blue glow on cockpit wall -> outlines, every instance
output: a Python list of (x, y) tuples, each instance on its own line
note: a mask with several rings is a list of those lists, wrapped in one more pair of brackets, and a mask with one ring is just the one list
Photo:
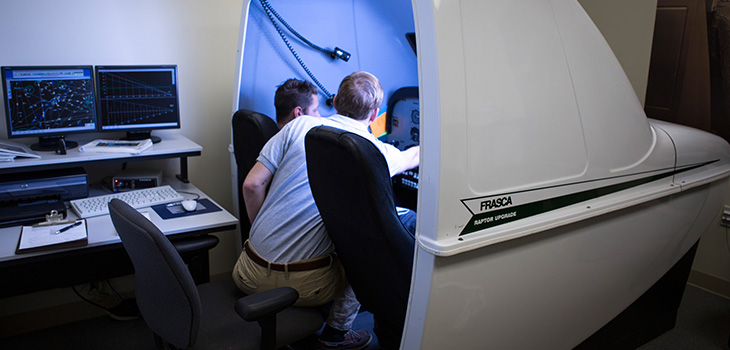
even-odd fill
[[(320, 1), (276, 0), (268, 2), (286, 22), (308, 40), (325, 49), (342, 48), (352, 55), (349, 61), (335, 60), (303, 43), (280, 25), (287, 38), (298, 55), (323, 86), (332, 94), (336, 94), (339, 83), (346, 75), (359, 70), (369, 71), (379, 77), (385, 93), (385, 99), (380, 108), (386, 108), (387, 96), (402, 86), (418, 86), (417, 58), (406, 38), (406, 33), (415, 31), (411, 0), (378, 0)], [(246, 25), (239, 91), (239, 108), (250, 109), (274, 117), (273, 97), (277, 85), (290, 78), (304, 79), (314, 83), (292, 55), (265, 13), (259, 0), (251, 0), (247, 19), (242, 19), (242, 25)], [(333, 114), (335, 110), (325, 104), (325, 94), (319, 89), (320, 112), (324, 117)]]

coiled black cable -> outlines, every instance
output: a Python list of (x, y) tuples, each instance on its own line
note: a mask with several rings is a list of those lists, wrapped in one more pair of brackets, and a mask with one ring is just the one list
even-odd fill
[(261, 0), (262, 6), (270, 11), (272, 15), (281, 22), (283, 26), (298, 38), (311, 47), (325, 54), (330, 55), (331, 51), (320, 47), (317, 45), (311, 42), (300, 34), (289, 25), (277, 12), (268, 2), (267, 0)]
[(280, 20), (287, 28), (299, 38), (309, 45), (323, 52), (327, 53), (329, 52), (317, 46), (305, 39), (290, 27), (276, 12), (266, 0), (259, 0), (266, 14), (291, 53), (303, 69), (319, 88), (323, 91), (327, 98), (327, 103), (331, 104), (333, 96), (319, 81), (309, 69), (294, 49), (275, 20), (274, 16)]

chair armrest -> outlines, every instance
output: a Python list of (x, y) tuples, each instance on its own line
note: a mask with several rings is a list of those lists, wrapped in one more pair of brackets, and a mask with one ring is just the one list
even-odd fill
[(250, 321), (257, 321), (262, 317), (271, 315), (279, 312), (294, 304), (298, 299), (299, 295), (297, 291), (290, 287), (280, 287), (274, 289), (246, 296), (241, 298), (236, 301), (235, 308), (236, 312), (245, 320)]
[(211, 235), (202, 235), (204, 236), (199, 236), (176, 240), (171, 241), (174, 247), (181, 256), (193, 252), (197, 252), (209, 250), (215, 247), (219, 242), (219, 238), (215, 236)]
[(219, 238), (212, 235), (202, 235), (180, 239), (170, 240), (173, 246), (180, 256), (188, 268), (197, 286), (198, 285), (204, 283), (210, 282), (209, 261), (209, 250), (215, 247), (219, 242)]

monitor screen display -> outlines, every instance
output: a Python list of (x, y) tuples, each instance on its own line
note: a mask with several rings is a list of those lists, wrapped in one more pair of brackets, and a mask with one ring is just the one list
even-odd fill
[(97, 128), (96, 119), (95, 92), (93, 78), (93, 70), (91, 66), (57, 66), (53, 67), (2, 67), (2, 80), (4, 95), (8, 138), (27, 137), (35, 136), (41, 138), (83, 132), (95, 132)]
[(149, 131), (155, 129), (180, 128), (179, 111), (177, 65), (148, 65), (146, 66), (96, 66), (96, 72), (100, 131), (141, 131), (144, 138), (149, 137)]
[(386, 125), (387, 129), (387, 141), (402, 150), (419, 145), (420, 131), (420, 113), (418, 91), (417, 87), (408, 87), (397, 90), (391, 97), (388, 104)]

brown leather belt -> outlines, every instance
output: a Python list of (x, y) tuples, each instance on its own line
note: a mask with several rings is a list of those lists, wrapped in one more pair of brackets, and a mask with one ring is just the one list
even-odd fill
[(318, 269), (330, 265), (331, 259), (331, 255), (324, 256), (319, 259), (305, 262), (296, 262), (285, 264), (270, 262), (267, 261), (256, 253), (251, 247), (249, 242), (246, 242), (245, 248), (244, 250), (250, 259), (262, 267), (269, 267), (273, 270), (280, 271), (300, 271), (304, 271)]

